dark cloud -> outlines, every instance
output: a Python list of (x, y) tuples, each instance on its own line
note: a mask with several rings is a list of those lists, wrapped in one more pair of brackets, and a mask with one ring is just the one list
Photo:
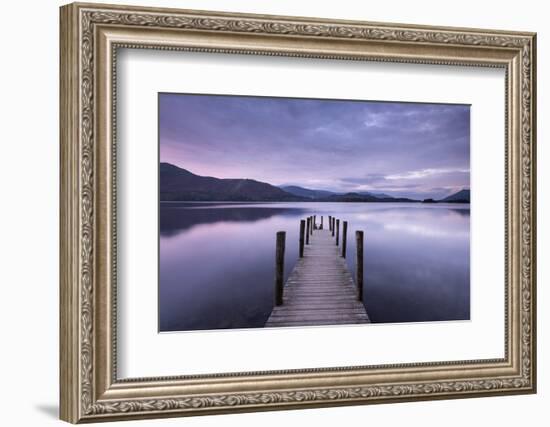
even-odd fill
[(276, 184), (293, 183), (309, 187), (341, 191), (402, 189), (402, 195), (410, 195), (407, 189), (416, 188), (429, 192), (431, 188), (445, 188), (449, 192), (469, 185), (470, 149), (470, 110), (468, 106), (458, 105), (375, 102), (225, 96), (160, 94), (159, 113), (161, 160), (171, 162), (199, 174), (223, 177), (248, 177)]

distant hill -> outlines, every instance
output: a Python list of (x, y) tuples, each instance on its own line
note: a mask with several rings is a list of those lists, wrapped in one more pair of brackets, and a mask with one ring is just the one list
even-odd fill
[(349, 192), (351, 193), (339, 194), (335, 194), (325, 197), (317, 199), (317, 201), (328, 202), (417, 202), (417, 200), (406, 198), (382, 197), (378, 197), (373, 195), (369, 193), (361, 193)]
[(416, 200), (405, 198), (396, 198), (384, 193), (362, 192), (356, 192), (340, 193), (323, 190), (310, 189), (298, 186), (281, 186), (280, 188), (287, 192), (301, 197), (305, 197), (317, 201), (331, 201), (340, 202), (344, 201), (349, 202), (387, 202), (391, 201), (396, 202), (405, 202), (416, 201)]
[(394, 197), (384, 193), (363, 192), (361, 192), (358, 194), (364, 195), (373, 196), (377, 198), (380, 198), (393, 199)]
[(316, 199), (322, 197), (326, 197), (337, 193), (332, 192), (323, 190), (318, 190), (305, 188), (298, 186), (282, 186), (278, 188), (280, 188), (286, 192), (287, 192), (300, 197), (304, 197), (312, 199)]
[(470, 203), (470, 190), (468, 189), (464, 189), (447, 197), (441, 200), (440, 201), (440, 202), (449, 203)]
[(160, 201), (304, 201), (303, 197), (296, 196), (270, 184), (249, 179), (221, 179), (196, 175), (187, 170), (168, 163), (160, 163)]

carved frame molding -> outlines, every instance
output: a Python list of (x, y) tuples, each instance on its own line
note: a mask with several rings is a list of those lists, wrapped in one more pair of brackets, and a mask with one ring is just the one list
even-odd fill
[[(61, 332), (61, 419), (74, 422), (337, 405), (474, 396), (502, 393), (534, 393), (536, 380), (535, 299), (535, 199), (535, 34), (343, 21), (85, 4), (71, 4), (61, 8)], [(503, 67), (507, 72), (506, 164), (506, 328), (505, 359), (465, 361), (372, 367), (355, 367), (166, 378), (148, 378), (123, 381), (116, 379), (116, 184), (116, 154), (113, 148), (116, 131), (116, 50), (121, 47), (292, 56), (338, 59)]]

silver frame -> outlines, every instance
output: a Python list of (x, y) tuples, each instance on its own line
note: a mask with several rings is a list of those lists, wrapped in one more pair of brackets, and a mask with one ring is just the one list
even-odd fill
[[(314, 19), (75, 3), (61, 8), (61, 36), (60, 133), (61, 137), (60, 348), (61, 418), (72, 423), (82, 422), (296, 408), (527, 393), (536, 391), (536, 258), (535, 87), (536, 35), (532, 33)], [(506, 101), (506, 159), (505, 258), (506, 262), (505, 357), (501, 359), (372, 366), (362, 366), (156, 378), (117, 379), (116, 368), (116, 63), (117, 48), (153, 49), (305, 57), (328, 59), (500, 67), (506, 70), (506, 89), (502, 91)]]

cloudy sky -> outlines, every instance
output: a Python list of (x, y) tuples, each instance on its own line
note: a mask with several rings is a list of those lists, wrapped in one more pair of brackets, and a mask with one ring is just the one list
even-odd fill
[(440, 198), (470, 186), (470, 107), (464, 105), (376, 102), (176, 94), (159, 94), (160, 161), (175, 164), (196, 174), (224, 178), (249, 178), (277, 185), (297, 185), (309, 188), (345, 192), (381, 192), (392, 195), (419, 198)]

